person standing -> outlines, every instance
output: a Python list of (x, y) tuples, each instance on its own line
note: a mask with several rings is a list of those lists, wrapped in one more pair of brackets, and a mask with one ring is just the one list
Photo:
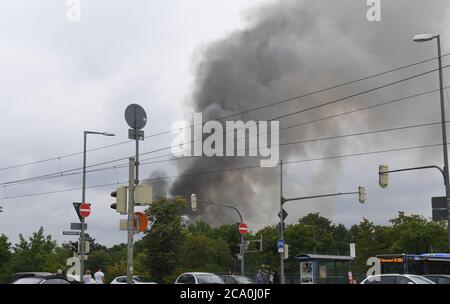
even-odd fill
[(89, 270), (88, 269), (85, 273), (85, 275), (83, 277), (84, 284), (94, 284), (95, 282), (92, 277), (91, 275), (91, 271)]
[(256, 283), (259, 284), (263, 284), (263, 275), (261, 270), (258, 270), (256, 276)]
[(94, 275), (95, 283), (98, 284), (104, 284), (104, 274), (101, 270), (103, 269), (99, 268), (98, 268), (97, 272)]

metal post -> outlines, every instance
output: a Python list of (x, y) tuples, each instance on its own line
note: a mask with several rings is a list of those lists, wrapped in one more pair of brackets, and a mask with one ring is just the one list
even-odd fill
[[(282, 176), (283, 178), (282, 165), (282, 160), (280, 160), (280, 216), (280, 239), (284, 241), (284, 225), (283, 206), (283, 181)], [(283, 252), (280, 252), (280, 282), (281, 284), (285, 284), (284, 265), (284, 249), (283, 247)]]
[(128, 207), (128, 227), (127, 250), (127, 284), (132, 284), (133, 270), (133, 248), (134, 224), (134, 180), (135, 174), (134, 170), (135, 166), (135, 158), (131, 157), (129, 160), (129, 177), (128, 200), (129, 200)]
[[(86, 218), (82, 217), (81, 221), (80, 244), (80, 259), (81, 257), (80, 266), (80, 283), (84, 283), (83, 279), (84, 271), (85, 241), (84, 243), (85, 231), (84, 227), (85, 225), (85, 219)], [(85, 130), (84, 134), (83, 157), (83, 167), (82, 188), (82, 203), (85, 203), (86, 181), (86, 151), (87, 137), (87, 133)]]
[(136, 134), (136, 151), (135, 166), (136, 176), (135, 181), (134, 181), (137, 186), (139, 183), (139, 137), (137, 133), (138, 130), (135, 130)]
[(447, 213), (448, 223), (448, 245), (450, 249), (450, 189), (449, 180), (448, 163), (447, 140), (446, 129), (445, 108), (444, 95), (443, 84), (442, 65), (441, 52), (440, 35), (437, 35), (438, 56), (439, 72), (440, 97), (441, 109), (441, 121), (442, 127), (443, 145), (444, 167), (444, 176), (446, 195), (447, 205), (447, 209), (448, 215)]
[(244, 258), (245, 246), (244, 241), (244, 237), (245, 236), (241, 235), (241, 244), (240, 249), (241, 261), (241, 275), (243, 276), (245, 275), (245, 271), (244, 266), (245, 268)]

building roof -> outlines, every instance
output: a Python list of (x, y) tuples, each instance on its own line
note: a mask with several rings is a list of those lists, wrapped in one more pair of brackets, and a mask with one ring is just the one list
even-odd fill
[(336, 261), (352, 261), (354, 258), (350, 256), (345, 256), (329, 255), (309, 254), (301, 254), (296, 256), (296, 259), (301, 261), (302, 260), (317, 260)]

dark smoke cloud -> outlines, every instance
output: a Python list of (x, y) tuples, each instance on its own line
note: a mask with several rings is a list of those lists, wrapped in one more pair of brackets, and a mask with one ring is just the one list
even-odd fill
[[(196, 78), (189, 105), (195, 112), (203, 112), (204, 120), (223, 116), (282, 99), (330, 86), (434, 56), (435, 48), (412, 43), (413, 34), (426, 32), (441, 33), (446, 29), (447, 15), (450, 5), (447, 1), (382, 0), (382, 22), (367, 22), (365, 1), (353, 1), (317, 0), (313, 1), (285, 0), (271, 3), (248, 12), (245, 27), (199, 51), (196, 63)], [(189, 195), (195, 191), (200, 199), (234, 203), (241, 209), (246, 219), (253, 223), (273, 223), (276, 219), (279, 197), (279, 168), (261, 168), (241, 171), (230, 171), (219, 174), (188, 176), (177, 179), (171, 186), (171, 195)], [(311, 138), (395, 125), (433, 121), (437, 119), (437, 108), (431, 107), (424, 109), (422, 101), (436, 96), (430, 95), (407, 105), (394, 105), (389, 108), (354, 114), (349, 119), (343, 118), (322, 122), (280, 133), (280, 142)], [(234, 117), (228, 120), (263, 120), (341, 97), (419, 72), (434, 68), (437, 64), (433, 62), (419, 67), (337, 89), (279, 106)], [(317, 110), (311, 111), (280, 121), (281, 127), (354, 108), (437, 88), (434, 75), (392, 87)], [(178, 162), (182, 175), (204, 171), (225, 169), (258, 164), (254, 158), (211, 158), (203, 157), (187, 162)], [(292, 158), (298, 159), (310, 155), (337, 155), (346, 148), (340, 141), (333, 141), (316, 144), (291, 146), (280, 149), (280, 155), (285, 160)], [(201, 208), (211, 223), (216, 224), (229, 222), (238, 218), (231, 213), (216, 207)], [(365, 150), (375, 146), (374, 137), (354, 139), (352, 148)], [(316, 177), (319, 181), (330, 168), (339, 169), (339, 161), (324, 163)], [(439, 140), (438, 133), (415, 132), (416, 139)], [(382, 143), (388, 147), (397, 146), (403, 142), (398, 139), (384, 138)], [(290, 189), (297, 194), (316, 190), (297, 187)], [(327, 182), (333, 182), (333, 177), (327, 176)], [(295, 184), (296, 180), (290, 180), (289, 184)]]

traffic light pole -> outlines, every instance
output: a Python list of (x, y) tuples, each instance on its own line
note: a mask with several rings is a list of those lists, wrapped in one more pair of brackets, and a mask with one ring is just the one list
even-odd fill
[[(284, 240), (284, 224), (283, 195), (283, 177), (282, 164), (282, 160), (280, 160), (280, 228), (280, 240)], [(280, 252), (280, 282), (281, 284), (285, 284), (284, 263), (284, 256), (285, 256), (284, 252), (284, 248), (283, 247), (283, 252)]]
[(135, 172), (135, 158), (131, 157), (129, 160), (129, 177), (128, 200), (128, 222), (127, 226), (128, 230), (127, 245), (127, 284), (132, 284), (133, 272), (133, 260), (134, 224), (134, 194)]
[[(81, 219), (80, 246), (80, 259), (81, 257), (80, 264), (80, 283), (84, 283), (83, 277), (84, 273), (84, 264), (85, 248), (85, 244), (84, 240), (85, 236), (85, 219), (83, 216)], [(83, 167), (82, 188), (82, 203), (85, 203), (86, 195), (86, 154), (87, 136), (88, 132), (84, 131), (83, 160)]]
[[(361, 195), (361, 191), (353, 192), (347, 192), (330, 194), (310, 196), (290, 198), (284, 198), (283, 195), (282, 163), (280, 160), (280, 239), (284, 241), (284, 212), (283, 206), (286, 202), (298, 200), (302, 200), (318, 198), (331, 197), (335, 196), (352, 195), (356, 194)], [(280, 252), (280, 280), (281, 284), (285, 284), (284, 267), (284, 247), (282, 252)], [(366, 197), (361, 198), (360, 196), (360, 202), (363, 203)], [(364, 189), (364, 187), (360, 187), (359, 189)], [(365, 196), (365, 192), (363, 192), (363, 196)]]
[[(244, 237), (241, 233), (240, 242), (240, 246), (241, 266), (241, 275), (245, 276), (244, 275), (245, 271), (245, 265), (244, 256), (245, 250)], [(243, 219), (241, 212), (235, 207), (230, 205), (218, 203), (213, 202), (205, 201), (198, 200), (198, 202), (205, 204), (207, 204), (219, 206), (233, 209), (234, 210), (237, 212), (240, 218), (240, 222), (244, 224)]]

